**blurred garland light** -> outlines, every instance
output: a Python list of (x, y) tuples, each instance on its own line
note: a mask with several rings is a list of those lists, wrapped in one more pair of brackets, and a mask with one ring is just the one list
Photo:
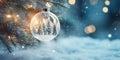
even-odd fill
[(50, 6), (51, 8), (53, 4), (49, 2), (46, 2), (46, 6), (50, 8)]
[(26, 4), (26, 8), (32, 8), (34, 6), (31, 4)]
[(68, 0), (68, 2), (70, 5), (74, 5), (76, 2), (76, 0)]
[(8, 14), (5, 16), (8, 18), (12, 18), (12, 15)]
[(16, 17), (20, 17), (21, 16), (17, 14)]

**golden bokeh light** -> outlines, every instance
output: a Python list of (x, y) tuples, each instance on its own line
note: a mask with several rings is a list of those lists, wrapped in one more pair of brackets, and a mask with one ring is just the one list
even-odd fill
[(26, 8), (32, 8), (34, 6), (30, 4), (26, 4)]
[(86, 34), (90, 34), (95, 32), (96, 31), (96, 27), (94, 25), (90, 25), (88, 26), (84, 29), (84, 30)]
[(49, 2), (46, 2), (46, 6), (50, 8), (53, 4)]
[(76, 2), (76, 0), (68, 0), (68, 2), (70, 5), (74, 5)]
[(8, 18), (12, 18), (12, 15), (8, 14), (5, 16)]
[(108, 12), (108, 8), (107, 7), (103, 7), (103, 12), (106, 13)]
[(110, 5), (110, 1), (108, 0), (106, 0), (105, 2), (105, 6), (106, 4), (107, 6)]
[(17, 17), (19, 17), (18, 13), (16, 16)]
[(11, 39), (10, 35), (9, 37), (8, 35), (8, 39)]

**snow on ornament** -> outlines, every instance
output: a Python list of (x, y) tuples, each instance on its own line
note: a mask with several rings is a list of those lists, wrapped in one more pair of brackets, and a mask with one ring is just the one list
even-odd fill
[(41, 41), (50, 41), (54, 39), (59, 33), (60, 29), (60, 23), (58, 17), (54, 14), (49, 11), (43, 11), (38, 13), (34, 16), (33, 17), (30, 24), (30, 29), (33, 36), (37, 39)]

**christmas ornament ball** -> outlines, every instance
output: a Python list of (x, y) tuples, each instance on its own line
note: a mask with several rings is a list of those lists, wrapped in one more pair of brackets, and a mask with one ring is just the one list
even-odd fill
[(33, 17), (30, 24), (30, 29), (33, 36), (34, 37), (39, 40), (42, 41), (50, 41), (54, 39), (59, 33), (60, 29), (60, 23), (58, 17), (54, 14), (48, 11), (43, 11), (41, 12), (40, 12), (36, 14), (35, 13), (35, 17), (34, 15)]

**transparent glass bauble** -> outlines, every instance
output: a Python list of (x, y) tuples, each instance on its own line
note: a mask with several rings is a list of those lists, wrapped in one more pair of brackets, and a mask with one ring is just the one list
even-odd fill
[(30, 25), (30, 29), (33, 36), (37, 39), (41, 41), (50, 41), (54, 39), (58, 34), (60, 30), (60, 24), (59, 20), (56, 15), (50, 12), (45, 11), (47, 12), (43, 11), (38, 13), (34, 16), (33, 17)]

